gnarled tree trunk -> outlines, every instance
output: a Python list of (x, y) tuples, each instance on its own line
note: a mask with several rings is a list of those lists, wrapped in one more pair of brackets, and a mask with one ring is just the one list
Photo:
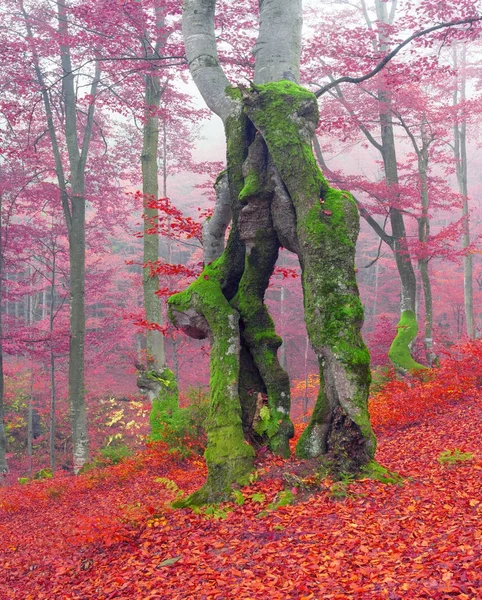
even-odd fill
[[(301, 1), (263, 0), (260, 4), (260, 29), (255, 51), (255, 83), (249, 88), (232, 88), (218, 63), (213, 29), (215, 0), (185, 0), (183, 26), (187, 56), (193, 76), (208, 105), (224, 120), (227, 143), (227, 173), (233, 221), (227, 247), (216, 261), (206, 266), (202, 274), (187, 290), (170, 298), (169, 307), (171, 321), (191, 336), (211, 338), (211, 410), (207, 426), (208, 446), (205, 454), (209, 475), (204, 487), (180, 504), (184, 505), (213, 501), (229, 495), (232, 485), (245, 483), (253, 466), (254, 450), (244, 440), (263, 435), (273, 451), (287, 457), (293, 429), (289, 416), (290, 394), (288, 377), (278, 361), (277, 350), (281, 343), (263, 299), (281, 246), (297, 254), (301, 263), (307, 331), (320, 363), (321, 390), (312, 419), (297, 448), (300, 456), (328, 456), (333, 470), (357, 472), (374, 458), (375, 440), (367, 413), (368, 386), (370, 382), (369, 355), (360, 335), (363, 313), (355, 277), (354, 256), (359, 224), (357, 208), (350, 194), (330, 188), (317, 165), (310, 148), (319, 115), (315, 96), (298, 85), (301, 30)], [(253, 405), (252, 396), (247, 407), (246, 380), (238, 374), (243, 353), (255, 370), (253, 379), (266, 393), (266, 406)], [(253, 436), (249, 436), (250, 417)]]

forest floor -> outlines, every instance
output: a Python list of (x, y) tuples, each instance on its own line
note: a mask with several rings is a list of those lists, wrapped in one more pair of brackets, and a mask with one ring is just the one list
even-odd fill
[[(318, 481), (318, 487), (310, 493), (292, 487), (290, 475), (300, 464), (295, 460), (280, 460), (266, 453), (257, 460), (257, 480), (239, 493), (236, 501), (198, 511), (170, 509), (176, 494), (192, 491), (201, 485), (205, 476), (203, 461), (198, 457), (180, 461), (159, 444), (118, 465), (76, 477), (63, 477), (0, 489), (0, 598), (21, 600), (92, 599), (98, 600), (211, 599), (412, 599), (482, 599), (482, 392), (474, 368), (463, 366), (452, 364), (429, 382), (393, 382), (372, 400), (371, 410), (378, 439), (377, 461), (405, 478), (399, 486), (368, 480)], [(292, 504), (275, 507), (285, 499), (295, 500)], [(481, 348), (472, 357), (477, 365)]]

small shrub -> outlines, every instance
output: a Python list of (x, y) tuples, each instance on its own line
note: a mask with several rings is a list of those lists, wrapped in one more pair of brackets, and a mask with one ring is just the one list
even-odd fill
[(259, 416), (259, 421), (255, 424), (254, 429), (257, 434), (261, 436), (266, 433), (270, 439), (275, 436), (279, 429), (279, 425), (280, 421), (278, 415), (272, 416), (271, 412), (269, 407), (265, 405), (260, 409)]
[(253, 502), (261, 504), (265, 502), (266, 498), (265, 494), (260, 492), (255, 492), (251, 497), (251, 499)]
[(124, 445), (117, 445), (109, 445), (101, 448), (99, 452), (100, 456), (96, 458), (95, 462), (97, 463), (96, 466), (103, 466), (114, 465), (118, 464), (128, 457), (132, 455), (132, 450)]
[(38, 480), (49, 479), (53, 477), (52, 470), (50, 469), (41, 469), (34, 474), (32, 478), (34, 480)]
[(330, 495), (333, 500), (342, 500), (346, 498), (351, 496), (351, 493), (349, 487), (355, 480), (355, 478), (352, 474), (348, 473), (339, 473), (339, 480), (333, 483), (330, 487)]
[(452, 451), (448, 450), (443, 451), (438, 458), (438, 462), (442, 464), (449, 465), (454, 465), (458, 463), (472, 460), (474, 457), (473, 453), (468, 452), (466, 453), (461, 452), (458, 448)]
[(209, 409), (209, 397), (201, 388), (192, 388), (188, 395), (190, 403), (185, 407), (181, 408), (175, 403), (157, 403), (155, 414), (155, 426), (152, 427), (153, 433), (152, 437), (154, 441), (164, 441), (170, 448), (170, 452), (178, 454), (182, 458), (188, 458), (192, 453), (200, 455), (204, 452), (206, 444), (206, 437), (204, 425)]
[(265, 508), (272, 510), (276, 510), (277, 508), (289, 505), (293, 503), (295, 499), (295, 495), (292, 491), (288, 490), (283, 490), (278, 494), (273, 502)]
[(233, 490), (232, 494), (233, 500), (238, 506), (243, 506), (245, 502), (245, 498), (242, 492), (238, 490)]
[(193, 513), (202, 515), (206, 519), (218, 520), (222, 520), (226, 519), (228, 515), (233, 509), (229, 507), (222, 507), (217, 504), (209, 504), (209, 505), (198, 507), (192, 507), (191, 509)]

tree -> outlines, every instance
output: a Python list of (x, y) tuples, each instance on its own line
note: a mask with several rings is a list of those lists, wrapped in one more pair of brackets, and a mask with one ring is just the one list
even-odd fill
[(0, 475), (8, 471), (8, 467), (6, 459), (6, 455), (7, 445), (4, 424), (4, 391), (5, 387), (4, 382), (3, 353), (3, 322), (1, 301), (3, 297), (3, 244), (1, 223), (2, 207), (2, 192), (0, 189)]
[[(453, 49), (454, 66), (457, 72), (460, 60), (460, 68), (456, 78), (453, 95), (453, 103), (455, 107), (460, 103), (460, 111), (457, 111), (454, 122), (454, 155), (456, 163), (456, 173), (459, 190), (463, 198), (462, 213), (464, 220), (462, 240), (462, 248), (467, 249), (470, 245), (470, 233), (468, 187), (467, 131), (467, 112), (464, 104), (466, 100), (467, 69), (466, 58), (466, 45), (462, 44), (460, 52), (457, 44), (454, 44)], [(472, 254), (468, 251), (463, 257), (464, 277), (464, 303), (467, 334), (469, 338), (475, 338), (475, 330), (473, 300), (473, 267)]]
[[(70, 338), (69, 361), (69, 395), (73, 442), (74, 469), (76, 473), (89, 459), (89, 448), (84, 386), (85, 305), (85, 173), (94, 123), (95, 99), (101, 75), (100, 63), (96, 63), (90, 86), (90, 101), (85, 120), (80, 127), (76, 86), (76, 77), (72, 61), (72, 52), (73, 40), (70, 36), (67, 5), (63, 2), (58, 2), (58, 11), (56, 16), (59, 53), (59, 60), (62, 72), (62, 88), (60, 100), (61, 109), (64, 113), (62, 128), (69, 160), (64, 159), (57, 129), (55, 125), (55, 112), (40, 55), (35, 42), (35, 33), (32, 25), (35, 21), (27, 12), (21, 0), (19, 7), (24, 19), (24, 24), (31, 47), (33, 61), (38, 88), (43, 101), (46, 123), (55, 162), (55, 169), (69, 241), (70, 279)], [(79, 130), (83, 131), (79, 137)]]
[[(328, 456), (332, 470), (357, 472), (373, 460), (376, 443), (368, 418), (367, 401), (370, 378), (369, 355), (360, 335), (363, 313), (356, 282), (354, 257), (359, 221), (356, 205), (350, 194), (331, 188), (318, 168), (310, 146), (319, 117), (315, 95), (299, 86), (302, 10), (301, 1), (264, 0), (260, 5), (260, 25), (255, 49), (254, 83), (249, 87), (232, 87), (219, 63), (214, 32), (215, 0), (186, 0), (183, 13), (183, 31), (186, 53), (192, 76), (207, 105), (224, 123), (227, 146), (227, 177), (233, 222), (226, 248), (220, 258), (206, 265), (200, 277), (185, 291), (169, 298), (169, 313), (174, 324), (195, 338), (211, 337), (211, 405), (206, 427), (208, 443), (205, 455), (208, 468), (207, 484), (182, 503), (193, 504), (212, 501), (227, 496), (232, 485), (246, 482), (253, 467), (254, 449), (244, 438), (254, 443), (265, 438), (274, 452), (287, 457), (293, 428), (289, 415), (290, 403), (289, 378), (278, 361), (277, 350), (281, 343), (263, 300), (281, 245), (297, 255), (301, 264), (306, 324), (312, 346), (319, 359), (321, 388), (310, 422), (298, 444), (297, 453), (301, 457)], [(259, 399), (265, 392), (268, 406), (260, 406)]]
[[(151, 267), (159, 262), (159, 239), (157, 229), (159, 214), (157, 207), (152, 205), (152, 200), (157, 201), (159, 195), (158, 172), (159, 132), (159, 110), (161, 98), (169, 82), (168, 78), (161, 82), (158, 66), (152, 61), (144, 75), (145, 89), (145, 109), (143, 131), (143, 143), (141, 156), (144, 218), (143, 259), (143, 289), (146, 320), (154, 326), (146, 331), (147, 372), (142, 370), (137, 382), (141, 390), (147, 390), (153, 406), (151, 421), (159, 409), (159, 402), (178, 405), (177, 385), (174, 374), (167, 366), (165, 353), (164, 336), (161, 330), (162, 322), (161, 304), (156, 294), (159, 290), (159, 276)], [(161, 7), (157, 6), (153, 9), (155, 13), (155, 39), (153, 43), (148, 38), (146, 26), (142, 43), (146, 59), (153, 61), (160, 55), (168, 35), (165, 25), (165, 15)]]
[[(393, 94), (390, 76), (386, 71), (382, 71), (379, 78), (375, 79), (375, 88), (370, 94), (375, 100), (379, 131), (379, 140), (375, 137), (369, 127), (356, 117), (354, 110), (343, 94), (337, 82), (334, 87), (337, 93), (337, 97), (351, 116), (355, 118), (368, 143), (372, 145), (380, 154), (382, 160), (386, 190), (384, 196), (389, 207), (387, 213), (391, 228), (391, 234), (387, 234), (367, 210), (362, 210), (362, 214), (380, 237), (391, 249), (394, 255), (400, 282), (400, 320), (397, 327), (398, 331), (390, 350), (389, 355), (396, 368), (406, 371), (422, 367), (411, 358), (409, 344), (416, 337), (418, 329), (415, 306), (417, 282), (407, 242), (406, 226), (403, 212), (400, 208), (400, 179), (393, 119)], [(366, 3), (362, 0), (360, 6), (368, 31), (372, 34), (370, 38), (375, 56), (388, 56), (390, 47), (391, 36), (397, 5), (396, 0), (391, 3), (375, 0), (374, 7), (376, 14), (375, 23), (371, 18)]]

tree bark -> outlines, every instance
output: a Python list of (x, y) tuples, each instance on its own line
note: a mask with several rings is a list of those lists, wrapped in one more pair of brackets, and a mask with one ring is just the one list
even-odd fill
[[(159, 142), (159, 121), (158, 112), (160, 104), (161, 89), (159, 76), (149, 73), (145, 77), (145, 123), (143, 129), (143, 145), (141, 158), (144, 205), (143, 269), (143, 285), (145, 314), (147, 322), (162, 326), (162, 318), (160, 301), (156, 293), (159, 289), (159, 276), (151, 271), (159, 262), (159, 238), (157, 229), (159, 214), (157, 208), (150, 208), (149, 203), (159, 198), (157, 157)], [(146, 336), (147, 368), (161, 373), (166, 366), (163, 332), (153, 329), (147, 331)]]
[[(462, 117), (457, 116), (454, 125), (454, 152), (456, 163), (456, 172), (459, 191), (462, 196), (462, 215), (463, 219), (462, 248), (467, 249), (470, 245), (470, 228), (468, 198), (468, 172), (467, 149), (467, 123), (464, 104), (466, 97), (466, 49), (464, 44), (462, 48), (460, 64), (458, 59), (457, 45), (454, 45), (454, 66), (456, 70), (460, 65), (461, 78), (456, 80), (453, 102), (455, 107), (461, 101), (462, 105)], [(464, 280), (464, 302), (467, 334), (469, 338), (475, 338), (475, 328), (473, 304), (473, 267), (472, 254), (467, 252), (463, 258)]]
[[(35, 72), (41, 91), (60, 193), (62, 206), (68, 234), (69, 246), (70, 299), (69, 379), (69, 399), (73, 446), (73, 460), (74, 472), (78, 473), (89, 457), (89, 446), (84, 385), (85, 300), (85, 170), (92, 132), (95, 106), (93, 101), (89, 106), (82, 144), (79, 140), (74, 77), (68, 40), (69, 33), (66, 2), (59, 2), (57, 15), (60, 40), (60, 60), (63, 73), (62, 84), (62, 98), (64, 113), (64, 131), (67, 148), (71, 183), (69, 191), (49, 93), (40, 64), (39, 58), (33, 49), (33, 60)], [(89, 95), (95, 98), (100, 78), (100, 68), (97, 62)], [(29, 23), (29, 18), (21, 2), (21, 10), (25, 20), (27, 35), (30, 40), (35, 39)]]
[[(279, 0), (264, 0), (260, 5), (260, 30), (256, 49), (256, 83), (250, 88), (230, 88), (217, 60), (213, 24), (215, 2), (210, 0), (185, 0), (183, 24), (188, 59), (194, 79), (207, 103), (224, 120), (227, 143), (227, 177), (233, 222), (227, 246), (218, 260), (206, 265), (202, 274), (187, 290), (169, 298), (169, 314), (173, 323), (193, 337), (211, 337), (211, 410), (207, 425), (208, 446), (205, 455), (208, 468), (208, 480), (201, 490), (178, 504), (182, 506), (227, 498), (232, 485), (245, 483), (253, 464), (253, 449), (243, 441), (243, 433), (249, 441), (250, 418), (255, 432), (266, 435), (273, 450), (287, 457), (293, 429), (289, 416), (290, 402), (288, 377), (278, 361), (277, 351), (281, 343), (263, 300), (281, 245), (297, 253), (301, 264), (308, 335), (320, 361), (322, 387), (312, 421), (299, 448), (302, 456), (328, 455), (333, 471), (357, 471), (372, 461), (376, 444), (368, 418), (369, 354), (360, 336), (363, 314), (355, 278), (354, 255), (359, 222), (356, 206), (350, 195), (330, 188), (319, 170), (311, 150), (312, 137), (319, 117), (315, 96), (297, 85), (301, 28), (301, 2), (286, 3)], [(251, 380), (267, 392), (267, 406), (263, 407), (242, 386), (250, 379), (239, 376), (240, 360), (253, 367)]]
[(4, 263), (3, 256), (3, 234), (1, 225), (2, 223), (2, 196), (0, 193), (0, 478), (3, 474), (8, 473), (8, 466), (6, 457), (7, 443), (4, 425), (4, 380), (3, 357), (3, 313), (2, 308), (4, 291), (3, 276), (3, 267)]
[(312, 151), (312, 139), (319, 118), (315, 96), (296, 85), (285, 81), (256, 87), (244, 95), (247, 115), (265, 140), (270, 155), (292, 201), (295, 210), (303, 288), (306, 326), (311, 343), (320, 361), (320, 392), (312, 418), (299, 443), (297, 451), (300, 456), (310, 457), (327, 453), (335, 471), (356, 471), (373, 459), (376, 444), (367, 413), (368, 388), (370, 382), (369, 355), (360, 334), (363, 318), (363, 311), (356, 282), (354, 261), (356, 241), (359, 229), (359, 217), (355, 202), (349, 194), (330, 188), (317, 166)]
[[(400, 279), (401, 289), (400, 311), (402, 316), (401, 320), (397, 327), (397, 333), (389, 352), (389, 357), (396, 369), (405, 372), (413, 368), (414, 361), (411, 356), (410, 346), (402, 347), (406, 338), (401, 332), (403, 326), (399, 324), (409, 318), (411, 324), (410, 329), (412, 333), (417, 326), (415, 312), (416, 286), (416, 279), (407, 244), (407, 238), (403, 214), (395, 207), (390, 207), (389, 215), (391, 226), (393, 243), (392, 247)], [(389, 188), (396, 189), (399, 183), (398, 168), (392, 117), (392, 104), (390, 92), (382, 77), (382, 82), (378, 90), (381, 139), (381, 151), (384, 167), (386, 183)], [(392, 24), (394, 16), (394, 6), (388, 15), (387, 4), (381, 0), (376, 0), (377, 19), (385, 24)], [(388, 49), (388, 39), (383, 31), (379, 36), (379, 50), (385, 54)]]
[(221, 256), (223, 252), (225, 244), (225, 234), (231, 220), (232, 215), (231, 208), (231, 202), (227, 172), (223, 171), (216, 180), (215, 186), (216, 198), (214, 210), (212, 217), (206, 220), (203, 226), (202, 234), (203, 256), (203, 260), (204, 264), (209, 264)]
[(254, 84), (262, 84), (276, 81), (287, 80), (299, 83), (300, 73), (301, 38), (302, 26), (302, 0), (290, 0), (280, 9), (280, 0), (261, 0), (260, 5), (259, 32), (253, 52), (255, 59), (255, 67)]
[[(419, 267), (424, 295), (425, 323), (425, 327), (424, 344), (427, 364), (430, 368), (438, 360), (433, 349), (433, 305), (432, 290), (429, 271), (429, 257), (425, 256), (419, 260)], [(424, 124), (422, 124), (422, 148), (418, 155), (418, 168), (420, 180), (421, 192), (421, 203), (422, 213), (418, 220), (419, 242), (423, 245), (427, 243), (430, 234), (429, 205), (428, 174), (428, 146), (425, 139)]]
[[(85, 331), (85, 254), (86, 250), (85, 233), (85, 171), (93, 126), (95, 105), (93, 101), (89, 107), (82, 142), (79, 141), (74, 76), (71, 60), (70, 46), (65, 42), (69, 35), (67, 15), (67, 5), (63, 2), (58, 3), (58, 12), (59, 34), (64, 41), (60, 44), (60, 55), (62, 68), (64, 75), (62, 81), (62, 94), (65, 111), (65, 123), (64, 127), (71, 177), (70, 201), (69, 254), (70, 278), (70, 334), (69, 357), (69, 396), (72, 431), (74, 472), (77, 473), (89, 459), (89, 445), (84, 383)], [(95, 98), (100, 78), (100, 66), (97, 62), (89, 95)]]
[[(429, 163), (429, 148), (434, 139), (433, 135), (429, 134), (426, 120), (424, 115), (420, 125), (421, 144), (418, 142), (410, 127), (405, 124), (403, 118), (399, 115), (400, 122), (411, 141), (416, 155), (420, 187), (420, 195), (421, 215), (417, 218), (418, 226), (418, 239), (422, 247), (426, 252), (426, 247), (430, 234), (429, 201), (428, 169)], [(418, 263), (424, 295), (425, 325), (424, 345), (427, 363), (429, 368), (438, 361), (433, 349), (433, 307), (432, 290), (429, 271), (429, 256), (425, 255), (418, 259)], [(411, 370), (424, 369), (423, 365), (409, 361)], [(408, 362), (404, 369), (408, 370)]]
[(50, 288), (49, 324), (50, 344), (49, 342), (51, 394), (50, 392), (50, 414), (49, 443), (50, 465), (53, 474), (56, 469), (55, 436), (56, 430), (56, 390), (55, 367), (55, 357), (53, 341), (55, 310), (56, 276), (56, 250), (54, 241), (52, 261), (52, 276)]
[[(143, 145), (141, 155), (144, 219), (143, 256), (143, 289), (146, 320), (155, 326), (161, 327), (163, 323), (160, 299), (157, 295), (159, 288), (159, 276), (154, 270), (159, 261), (159, 237), (158, 230), (159, 210), (149, 206), (150, 202), (159, 200), (158, 162), (159, 142), (159, 111), (161, 98), (167, 84), (162, 85), (158, 74), (153, 70), (145, 75), (145, 120), (143, 128)], [(141, 390), (146, 392), (152, 403), (150, 416), (151, 430), (151, 439), (155, 441), (162, 440), (164, 429), (161, 416), (167, 405), (175, 411), (178, 407), (178, 389), (175, 374), (167, 367), (165, 351), (165, 340), (162, 332), (155, 328), (146, 331), (146, 354), (147, 370), (141, 369), (138, 375), (137, 385)], [(153, 59), (158, 56), (166, 40), (164, 29), (164, 18), (161, 8), (156, 8), (157, 39), (153, 48), (146, 34), (142, 41), (146, 58)], [(163, 121), (163, 195), (167, 196), (167, 139), (165, 123)], [(168, 262), (170, 262), (170, 240), (168, 240)]]

